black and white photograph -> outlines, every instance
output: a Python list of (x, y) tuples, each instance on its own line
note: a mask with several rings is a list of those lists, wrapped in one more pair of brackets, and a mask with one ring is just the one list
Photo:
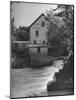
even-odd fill
[(61, 4), (47, 3), (27, 2), (15, 1), (11, 1), (10, 4), (10, 98), (29, 98), (46, 97), (57, 96), (61, 96), (74, 95), (74, 5), (68, 4)]

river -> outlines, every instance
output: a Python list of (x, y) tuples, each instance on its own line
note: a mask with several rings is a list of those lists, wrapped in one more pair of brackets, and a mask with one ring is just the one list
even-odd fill
[(11, 69), (11, 98), (22, 97), (37, 96), (48, 96), (47, 89), (46, 91), (47, 87), (47, 83), (50, 81), (54, 81), (54, 76), (55, 72), (59, 72), (60, 69), (63, 69), (63, 60), (58, 60), (54, 61), (52, 66), (47, 66), (40, 69), (29, 68), (21, 69)]

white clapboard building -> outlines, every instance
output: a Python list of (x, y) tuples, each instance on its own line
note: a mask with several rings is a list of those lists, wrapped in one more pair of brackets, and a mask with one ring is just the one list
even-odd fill
[(45, 16), (46, 15), (42, 14), (29, 26), (30, 34), (30, 40), (29, 51), (30, 53), (34, 53), (47, 54), (48, 53), (48, 49), (47, 45), (48, 43), (47, 34), (49, 21), (47, 21)]
[(30, 40), (28, 41), (18, 41), (13, 39), (12, 44), (13, 42), (14, 47), (18, 47), (20, 49), (29, 48), (29, 53), (32, 54), (48, 54), (48, 41), (47, 37), (48, 27), (49, 22), (44, 14), (42, 14), (27, 28), (29, 28)]

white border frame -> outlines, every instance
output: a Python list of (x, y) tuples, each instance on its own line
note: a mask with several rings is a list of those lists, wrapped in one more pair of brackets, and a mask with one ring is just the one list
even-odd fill
[[(8, 100), (9, 98), (10, 92), (10, 88), (9, 90), (10, 86), (10, 1), (8, 0), (1, 0), (0, 3), (0, 99), (3, 100)], [(75, 27), (76, 23), (75, 19), (76, 13), (76, 6), (75, 8), (76, 4), (76, 0), (25, 0), (27, 1), (23, 0), (18, 0), (18, 1), (33, 2), (39, 2), (48, 3), (52, 3), (67, 4), (74, 4), (74, 14), (75, 12), (74, 19), (74, 23), (75, 21), (74, 27), (74, 31), (75, 29), (74, 34), (74, 44), (76, 43), (75, 36), (76, 38), (76, 34), (75, 31), (76, 33)], [(65, 100), (63, 99), (68, 100), (73, 100), (71, 99), (75, 100), (76, 99), (76, 95), (70, 95), (68, 96), (61, 96), (49, 97), (29, 98), (27, 99), (30, 100), (28, 99), (34, 100), (38, 99), (43, 100), (47, 100), (45, 99), (49, 100), (51, 99), (54, 100)], [(75, 45), (74, 50), (74, 57), (76, 58), (75, 54), (76, 48), (75, 50), (76, 46)], [(75, 62), (74, 69), (75, 69), (76, 61), (73, 62)], [(76, 84), (75, 79), (74, 80), (75, 83), (73, 84)], [(74, 91), (75, 91), (76, 94), (76, 87)], [(74, 74), (75, 74), (75, 72), (74, 70)], [(24, 99), (19, 99), (22, 100)], [(76, 75), (74, 75), (75, 77)]]

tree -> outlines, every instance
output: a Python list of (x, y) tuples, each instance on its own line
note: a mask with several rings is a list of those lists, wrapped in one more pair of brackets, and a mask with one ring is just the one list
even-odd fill
[(60, 17), (59, 18), (54, 15), (54, 11), (50, 11), (49, 14), (47, 11), (47, 18), (48, 18), (50, 23), (49, 23), (47, 35), (48, 40), (52, 46), (54, 46), (58, 47), (56, 46), (60, 47), (59, 46), (62, 40), (63, 42), (64, 38), (63, 33), (63, 28), (62, 27), (64, 24), (64, 22), (62, 21)]
[(14, 18), (15, 17), (11, 18), (11, 34), (14, 35), (15, 33), (15, 27), (14, 22)]
[(16, 37), (18, 41), (29, 41), (29, 28), (24, 26), (22, 27), (20, 26), (16, 31)]
[(72, 47), (71, 50), (73, 47), (74, 42), (73, 44), (74, 36), (74, 6), (72, 5), (58, 5), (57, 8), (57, 10), (61, 10), (62, 11), (56, 14), (55, 15), (55, 16), (60, 17), (62, 18), (65, 23), (65, 26), (63, 27), (64, 29), (64, 35), (67, 37), (65, 37), (67, 41), (66, 40), (67, 46)]
[(74, 8), (74, 7), (70, 5), (58, 5), (56, 9), (51, 11), (52, 10), (48, 11), (47, 12), (47, 18), (49, 19), (50, 23), (48, 29), (47, 37), (49, 42), (50, 42), (51, 45), (57, 47), (57, 49), (61, 48), (63, 46), (67, 48), (68, 47), (73, 47), (73, 43), (74, 31), (74, 20), (73, 22), (74, 18), (74, 10), (73, 12)]

